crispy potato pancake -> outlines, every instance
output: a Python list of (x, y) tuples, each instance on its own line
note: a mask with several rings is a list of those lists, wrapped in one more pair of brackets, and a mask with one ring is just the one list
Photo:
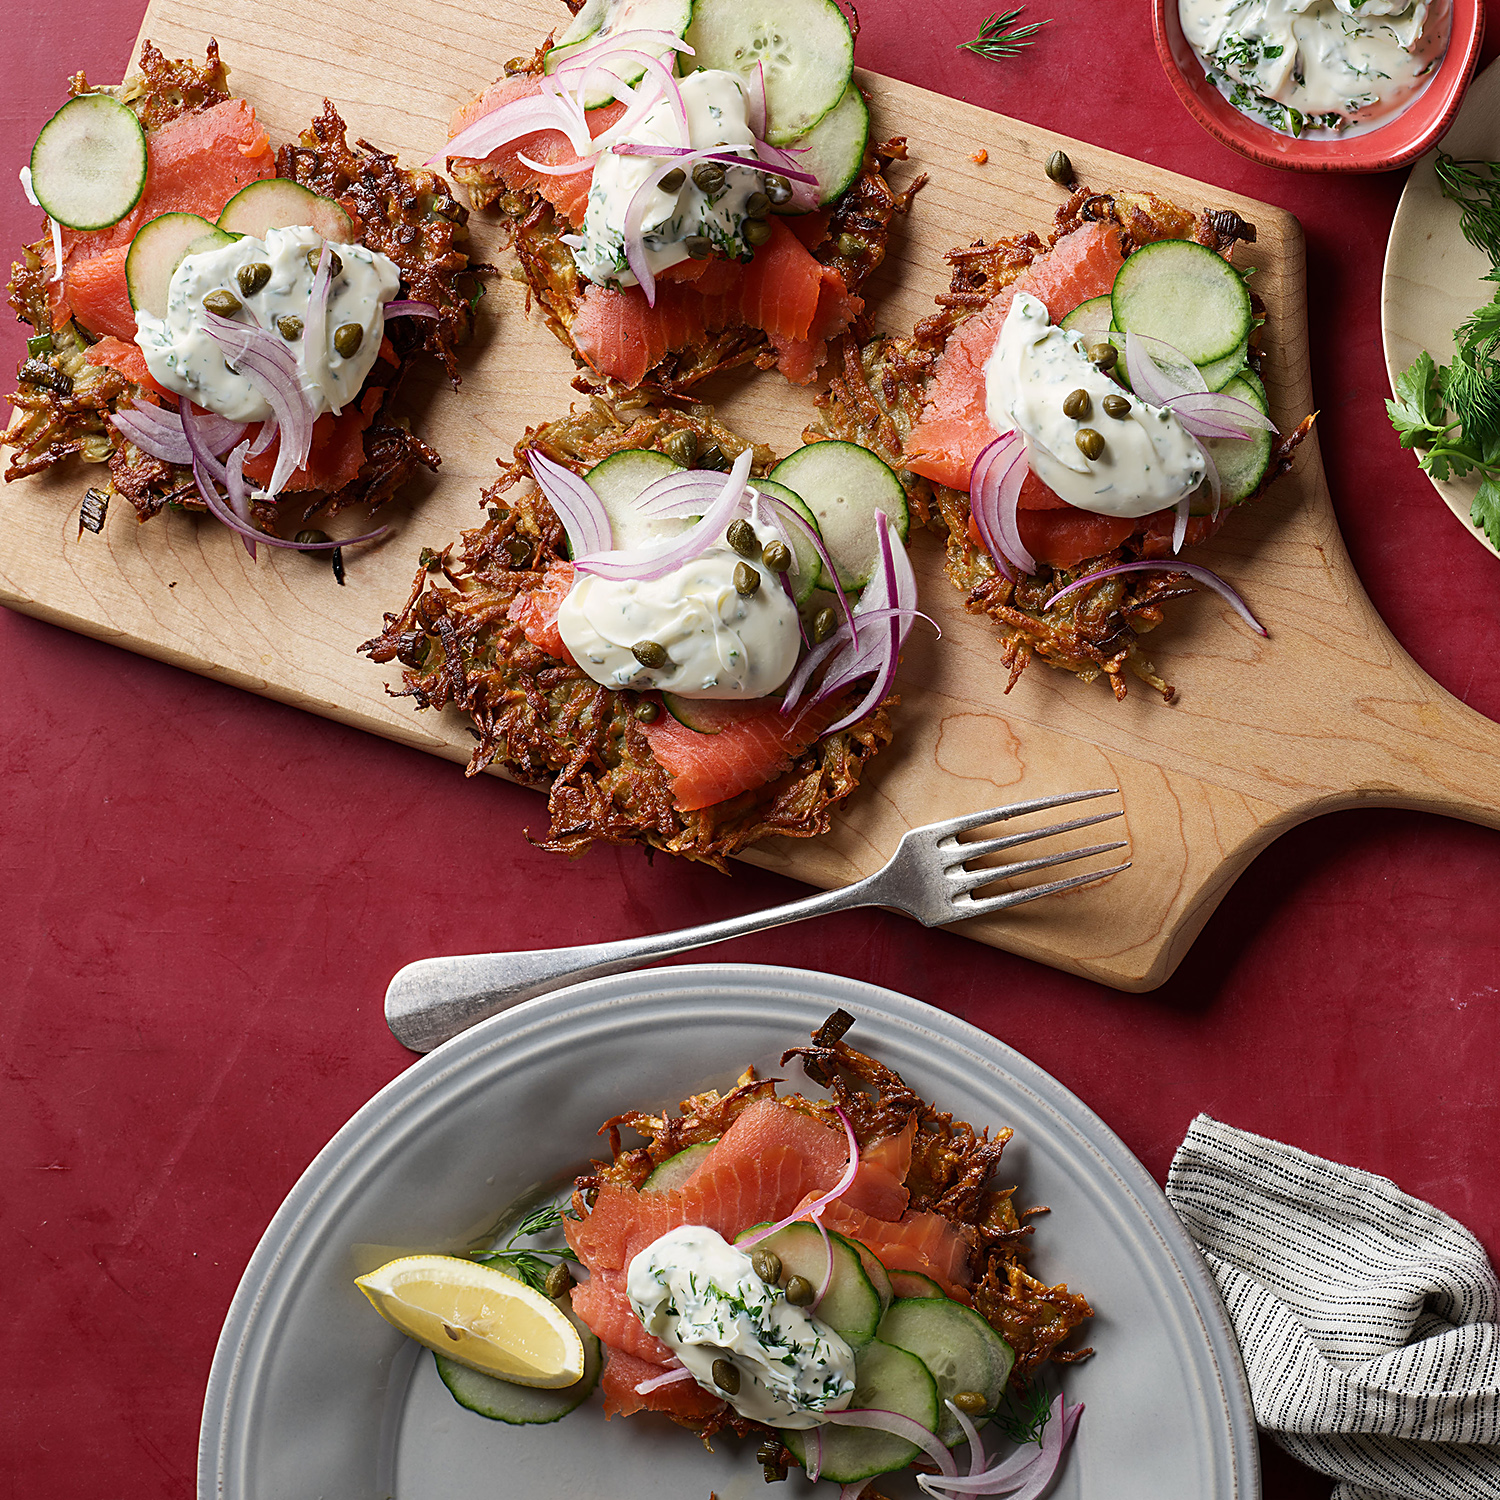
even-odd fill
[[(954, 250), (946, 257), (953, 269), (950, 287), (937, 298), (939, 310), (903, 338), (845, 339), (838, 353), (838, 371), (819, 400), (820, 418), (807, 439), (840, 438), (866, 445), (897, 470), (919, 520), (946, 540), (948, 577), (964, 595), (966, 610), (986, 615), (1001, 628), (1001, 662), (1009, 669), (1007, 693), (1034, 657), (1091, 682), (1104, 674), (1118, 700), (1127, 697), (1129, 673), (1172, 700), (1176, 693), (1143, 654), (1140, 638), (1162, 622), (1164, 605), (1195, 592), (1186, 574), (1162, 571), (1115, 576), (1046, 608), (1046, 601), (1069, 581), (1120, 562), (1169, 556), (1170, 535), (1141, 528), (1118, 548), (1064, 569), (1044, 565), (1032, 576), (1007, 580), (971, 533), (969, 495), (907, 470), (907, 440), (922, 413), (929, 381), (951, 333), (1017, 280), (1036, 257), (1088, 223), (1107, 222), (1119, 227), (1125, 252), (1160, 239), (1193, 239), (1227, 256), (1237, 240), (1254, 241), (1255, 229), (1229, 210), (1195, 214), (1148, 193), (1096, 193), (1080, 185), (1056, 214), (1056, 228), (1046, 242), (1031, 231)], [(1296, 450), (1312, 428), (1310, 415), (1274, 446), (1271, 464), (1253, 500), (1290, 467)], [(1215, 523), (1196, 517), (1188, 540), (1202, 540), (1227, 519), (1234, 507), (1226, 507)], [(1251, 363), (1259, 367), (1259, 323), (1251, 341)]]
[[(403, 296), (435, 304), (439, 319), (403, 318), (391, 322), (379, 357), (358, 398), (360, 413), (370, 418), (362, 434), (363, 460), (354, 478), (333, 492), (306, 490), (281, 505), (255, 505), (252, 513), (268, 529), (301, 501), (303, 519), (362, 503), (375, 510), (389, 501), (419, 468), (436, 469), (440, 456), (397, 416), (393, 405), (403, 373), (422, 352), (440, 360), (453, 384), (459, 383), (455, 351), (472, 333), (483, 267), (470, 265), (466, 249), (468, 211), (453, 198), (444, 179), (426, 168), (407, 169), (365, 141), (349, 146), (344, 122), (328, 102), (297, 143), (283, 145), (276, 155), (276, 174), (336, 200), (356, 220), (363, 243), (390, 256), (402, 273)], [(89, 363), (85, 355), (98, 338), (74, 317), (55, 329), (50, 301), (51, 241), (45, 235), (13, 267), (8, 301), (39, 338), (50, 335), (51, 350), (27, 358), (19, 368), (14, 418), (4, 440), (12, 447), (6, 480), (43, 471), (71, 455), (108, 466), (109, 478), (98, 493), (124, 496), (144, 521), (169, 506), (204, 511), (191, 471), (143, 453), (106, 422), (119, 405), (155, 403), (157, 395), (108, 365)], [(140, 70), (117, 89), (92, 89), (82, 73), (70, 80), (70, 94), (114, 92), (150, 131), (232, 99), (216, 43), (210, 40), (205, 63), (168, 59), (148, 41), (143, 46)]]
[[(651, 751), (637, 715), (645, 695), (609, 689), (533, 644), (507, 612), (513, 599), (538, 588), (548, 567), (567, 558), (564, 529), (530, 478), (525, 455), (534, 449), (581, 474), (613, 452), (649, 447), (694, 467), (727, 468), (748, 445), (716, 419), (710, 407), (683, 401), (650, 403), (645, 395), (604, 386), (566, 418), (526, 432), (498, 482), (483, 495), (489, 519), (441, 552), (426, 551), (403, 609), (385, 616), (385, 630), (358, 648), (378, 663), (401, 662), (403, 687), (387, 691), (414, 699), (420, 709), (454, 707), (468, 714), (477, 743), (467, 769), (471, 776), (493, 764), (521, 784), (547, 790), (550, 827), (537, 846), (576, 855), (595, 843), (636, 844), (697, 860), (724, 871), (729, 857), (768, 836), (810, 837), (828, 832), (834, 807), (855, 790), (866, 761), (891, 740), (890, 698), (849, 729), (821, 738), (769, 784), (698, 811), (682, 812), (674, 804), (668, 775)], [(756, 447), (753, 474), (764, 476), (775, 460), (769, 449)]]

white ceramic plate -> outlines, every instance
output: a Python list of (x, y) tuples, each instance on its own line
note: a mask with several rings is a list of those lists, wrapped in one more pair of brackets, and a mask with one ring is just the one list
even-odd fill
[[(199, 1500), (474, 1500), (478, 1497), (644, 1500), (790, 1500), (815, 1493), (800, 1474), (768, 1492), (749, 1444), (717, 1439), (713, 1453), (660, 1416), (604, 1422), (598, 1394), (559, 1424), (516, 1429), (459, 1409), (438, 1382), (431, 1360), (381, 1322), (354, 1286), (352, 1278), (397, 1253), (465, 1246), (519, 1196), (568, 1176), (600, 1149), (596, 1125), (629, 1107), (671, 1104), (708, 1085), (726, 1086), (748, 1062), (779, 1077), (778, 1059), (840, 1005), (858, 1018), (850, 1041), (897, 1069), (919, 1093), (972, 1122), (1016, 1128), (1002, 1165), (1026, 1202), (1051, 1204), (1035, 1235), (1037, 1274), (1084, 1290), (1098, 1313), (1087, 1335), (1099, 1353), (1063, 1375), (1068, 1395), (1088, 1406), (1054, 1495), (1060, 1500), (1256, 1500), (1260, 1493), (1254, 1419), (1234, 1337), (1210, 1275), (1153, 1180), (1098, 1117), (1033, 1064), (978, 1030), (912, 998), (829, 975), (757, 966), (701, 965), (607, 978), (531, 1002), (486, 1022), (414, 1064), (354, 1116), (312, 1163), (275, 1217), (248, 1266), (222, 1332), (207, 1391), (199, 1455)], [(813, 1090), (794, 1063), (787, 1084)]]
[[(1460, 229), (1460, 209), (1442, 195), (1434, 170), (1435, 150), (1416, 162), (1398, 206), (1386, 252), (1382, 288), (1382, 331), (1385, 360), (1391, 385), (1425, 348), (1440, 365), (1450, 361), (1454, 351), (1453, 330), (1490, 297), (1494, 287), (1483, 280), (1491, 268), (1488, 257), (1465, 240)], [(1500, 160), (1500, 65), (1498, 61), (1472, 82), (1457, 119), (1438, 149), (1458, 159)], [(1432, 484), (1467, 532), (1492, 552), (1500, 552), (1469, 519), (1478, 479), (1470, 478)]]

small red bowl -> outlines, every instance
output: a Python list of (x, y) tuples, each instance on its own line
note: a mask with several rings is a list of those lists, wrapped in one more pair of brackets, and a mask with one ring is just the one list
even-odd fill
[(1320, 172), (1374, 172), (1402, 167), (1431, 149), (1447, 131), (1457, 113), (1480, 52), (1485, 20), (1483, 0), (1452, 0), (1452, 26), (1447, 53), (1426, 88), (1397, 118), (1367, 133), (1337, 140), (1305, 140), (1283, 135), (1241, 114), (1206, 78), (1204, 70), (1182, 32), (1177, 0), (1153, 0), (1156, 50), (1170, 83), (1196, 122), (1225, 145), (1265, 165), (1294, 170)]

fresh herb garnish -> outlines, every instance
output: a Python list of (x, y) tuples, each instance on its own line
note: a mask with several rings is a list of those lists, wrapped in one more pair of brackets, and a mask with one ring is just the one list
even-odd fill
[(504, 1268), (534, 1290), (546, 1294), (548, 1275), (555, 1267), (571, 1259), (571, 1251), (528, 1248), (516, 1248), (517, 1240), (541, 1235), (557, 1228), (569, 1215), (554, 1204), (543, 1204), (524, 1217), (503, 1248), (470, 1252), (470, 1259), (483, 1264), (502, 1264)]
[[(1471, 522), (1500, 548), (1500, 288), (1498, 284), (1489, 303), (1480, 306), (1456, 331), (1453, 363), (1440, 367), (1425, 350), (1397, 379), (1395, 398), (1385, 403), (1403, 448), (1423, 450), (1419, 467), (1439, 482), (1478, 474), (1480, 483), (1471, 506)], [(1443, 193), (1462, 208), (1462, 230), (1468, 240), (1491, 257), (1492, 268), (1485, 280), (1500, 284), (1500, 181), (1496, 163), (1458, 161), (1440, 154), (1436, 169)]]
[(1005, 1399), (992, 1418), (993, 1423), (1007, 1438), (1018, 1444), (1041, 1443), (1044, 1430), (1050, 1418), (1052, 1399), (1046, 1387), (1038, 1380), (1032, 1380), (1018, 1390), (1007, 1387)]
[(1496, 174), (1500, 164), (1481, 161), (1460, 161), (1440, 152), (1434, 168), (1443, 194), (1462, 208), (1461, 228), (1466, 240), (1489, 256), (1492, 265), (1500, 266), (1500, 180)]
[(958, 44), (960, 48), (994, 60), (1018, 56), (1023, 48), (1030, 45), (1035, 35), (1051, 19), (1015, 26), (1025, 7), (1019, 6), (1006, 12), (988, 17), (975, 39)]

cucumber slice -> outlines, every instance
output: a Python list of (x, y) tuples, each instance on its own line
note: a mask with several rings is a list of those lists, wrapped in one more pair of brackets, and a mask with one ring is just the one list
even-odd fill
[(686, 518), (653, 520), (642, 517), (633, 504), (649, 485), (681, 468), (664, 454), (649, 449), (626, 449), (611, 455), (594, 466), (585, 477), (600, 499), (610, 520), (615, 550), (631, 550), (649, 543), (678, 535), (692, 523)]
[(1063, 318), (1059, 326), (1067, 331), (1077, 332), (1087, 339), (1103, 338), (1110, 332), (1113, 315), (1112, 298), (1108, 293), (1087, 300), (1076, 307)]
[(337, 203), (287, 179), (271, 178), (250, 183), (229, 200), (219, 215), (218, 228), (233, 234), (263, 238), (269, 229), (299, 226), (311, 228), (328, 240), (351, 244), (356, 238), (355, 226), (349, 216)]
[(120, 221), (135, 207), (144, 190), (148, 167), (148, 151), (144, 129), (134, 112), (107, 94), (82, 94), (66, 102), (41, 129), (30, 156), (31, 187), (41, 208), (60, 224), (79, 231), (99, 230)]
[(832, 440), (810, 444), (792, 453), (772, 470), (771, 478), (799, 494), (816, 519), (837, 573), (837, 579), (822, 578), (822, 587), (853, 591), (863, 588), (874, 572), (878, 546), (874, 523), (874, 510), (883, 510), (896, 537), (904, 543), (909, 526), (905, 492), (892, 470), (871, 451), (850, 442)]
[(169, 288), (174, 271), (186, 256), (233, 244), (234, 236), (197, 215), (185, 213), (170, 213), (153, 218), (137, 232), (130, 246), (125, 265), (127, 288), (132, 307), (163, 319), (166, 315)]
[(869, 140), (870, 124), (867, 104), (857, 85), (851, 82), (836, 106), (809, 132), (798, 140), (797, 169), (814, 175), (818, 179), (820, 204), (827, 204), (842, 195), (860, 174)]
[(771, 144), (785, 147), (808, 133), (841, 102), (852, 78), (854, 42), (846, 19), (834, 0), (697, 0), (684, 38), (695, 50), (693, 61), (698, 68), (724, 70), (749, 77), (763, 63), (767, 108), (767, 138)]
[(941, 1287), (932, 1279), (920, 1273), (900, 1270), (892, 1270), (889, 1275), (895, 1297), (902, 1299), (942, 1298), (946, 1296)]
[(1228, 356), (1252, 331), (1251, 299), (1243, 278), (1227, 261), (1206, 246), (1186, 240), (1163, 240), (1144, 246), (1129, 257), (1117, 273), (1112, 291), (1113, 319), (1117, 328), (1162, 339), (1200, 367)]
[[(856, 1408), (889, 1410), (908, 1417), (935, 1432), (940, 1409), (936, 1385), (923, 1362), (908, 1352), (876, 1340), (858, 1352), (856, 1359), (856, 1388), (849, 1406)], [(844, 1485), (905, 1467), (923, 1452), (920, 1448), (886, 1431), (829, 1424), (820, 1427), (822, 1447), (822, 1478)], [(782, 1441), (805, 1468), (809, 1433), (805, 1430), (781, 1430)]]
[[(1199, 440), (1218, 468), (1221, 484), (1221, 507), (1241, 503), (1257, 491), (1270, 463), (1273, 443), (1273, 434), (1256, 428), (1249, 439), (1203, 439)], [(1253, 372), (1247, 370), (1224, 385), (1222, 393), (1251, 403), (1264, 414), (1269, 414), (1263, 386)], [(1190, 509), (1194, 515), (1210, 514), (1214, 508), (1211, 494), (1205, 486), (1194, 499)]]
[(679, 1190), (711, 1151), (716, 1141), (712, 1141), (690, 1146), (668, 1158), (654, 1169), (642, 1185), (642, 1192), (657, 1193)]
[(594, 1390), (603, 1365), (599, 1340), (572, 1311), (569, 1297), (558, 1302), (579, 1333), (584, 1347), (583, 1376), (573, 1385), (558, 1390), (519, 1386), (461, 1365), (434, 1350), (434, 1358), (439, 1376), (460, 1405), (484, 1417), (514, 1425), (546, 1424), (556, 1422), (583, 1403)]
[(939, 1397), (938, 1436), (949, 1448), (963, 1441), (963, 1430), (944, 1403), (960, 1391), (976, 1391), (985, 1397), (985, 1420), (1002, 1399), (1015, 1358), (1013, 1350), (976, 1311), (949, 1299), (924, 1298), (895, 1301), (880, 1323), (878, 1338), (920, 1357), (935, 1380)]
[[(587, 0), (543, 61), (545, 70), (549, 74), (581, 50), (604, 43), (612, 36), (625, 31), (645, 30), (668, 31), (681, 38), (693, 15), (693, 0)], [(635, 84), (645, 75), (645, 65), (626, 62), (612, 67), (608, 70), (627, 84)], [(614, 92), (604, 84), (594, 84), (585, 100), (585, 108), (593, 109), (614, 102)], [(640, 44), (636, 49), (663, 58), (668, 49), (649, 42)]]
[(1244, 340), (1222, 359), (1199, 366), (1200, 372), (1210, 392), (1219, 392), (1233, 379), (1247, 368), (1248, 340)]
[[(797, 567), (789, 575), (794, 601), (800, 609), (819, 585), (821, 574), (821, 559), (817, 550), (809, 540), (791, 526), (785, 527)], [(755, 489), (788, 505), (815, 530), (819, 529), (817, 519), (799, 495), (785, 486), (772, 480), (754, 480), (750, 482)]]
[[(856, 1350), (871, 1342), (882, 1316), (880, 1298), (853, 1243), (832, 1231), (828, 1236), (833, 1258), (833, 1271), (829, 1287), (814, 1316), (843, 1337)], [(802, 1275), (816, 1287), (821, 1284), (829, 1263), (820, 1232), (811, 1222), (798, 1221), (757, 1242), (781, 1257), (785, 1278)], [(754, 1232), (753, 1228), (739, 1235), (737, 1242)]]

